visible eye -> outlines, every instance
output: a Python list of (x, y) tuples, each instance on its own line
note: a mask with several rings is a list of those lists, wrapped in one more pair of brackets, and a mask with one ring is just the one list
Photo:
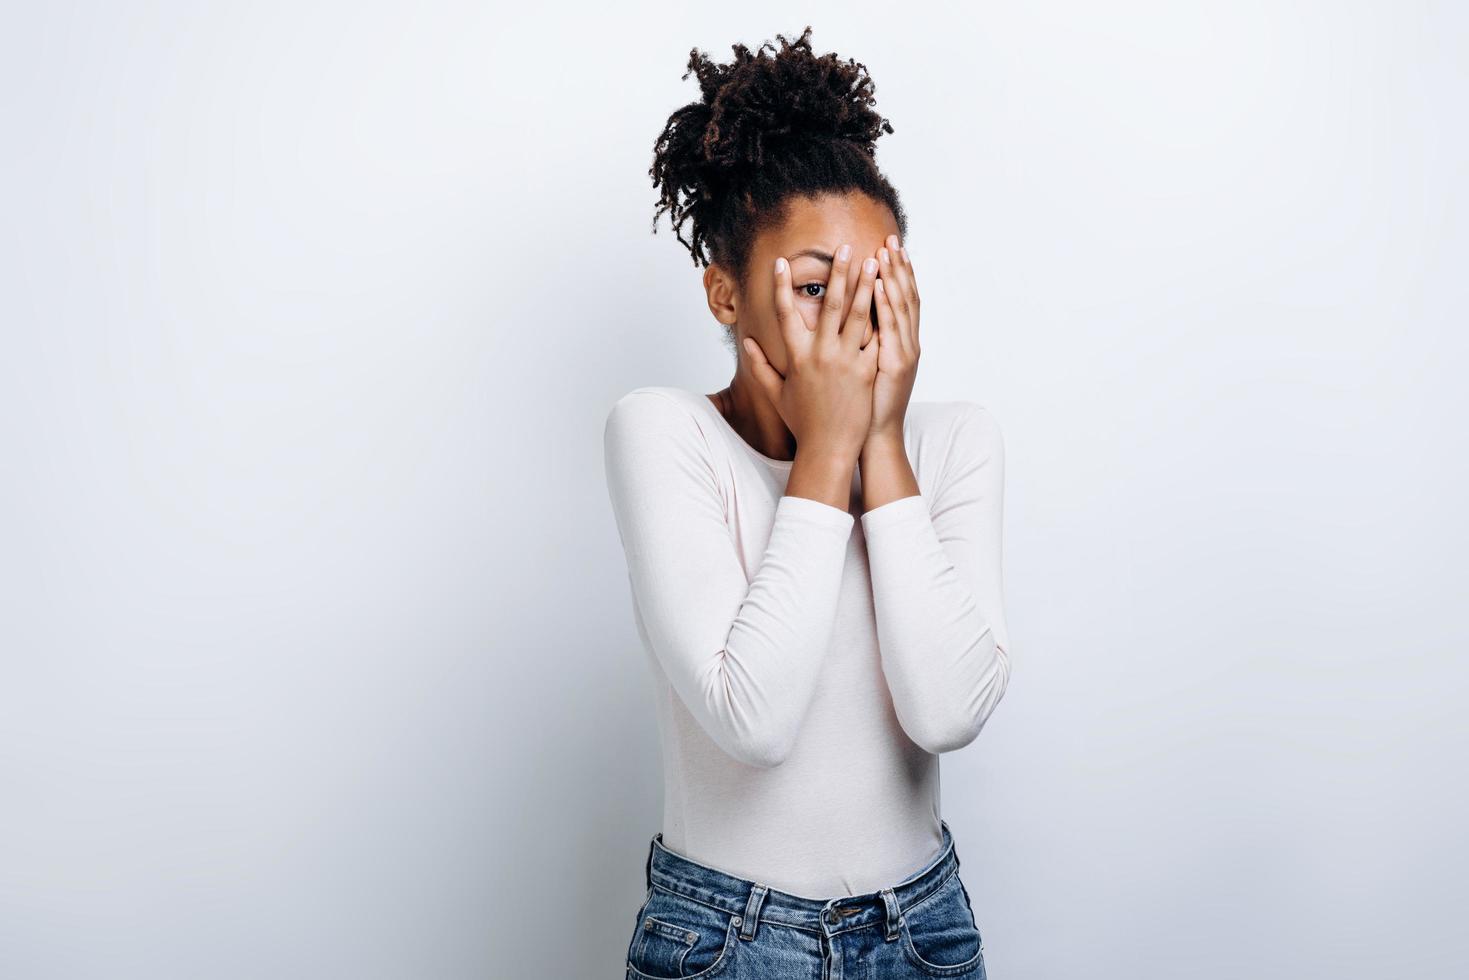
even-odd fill
[(812, 298), (820, 298), (820, 294), (811, 293), (806, 291), (814, 288), (824, 290), (826, 287), (824, 283), (816, 282), (812, 282), (796, 287), (803, 292), (803, 295)]

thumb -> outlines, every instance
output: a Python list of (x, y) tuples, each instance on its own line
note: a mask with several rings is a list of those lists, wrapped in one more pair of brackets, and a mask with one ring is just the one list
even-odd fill
[(741, 342), (748, 359), (751, 371), (757, 382), (764, 391), (772, 404), (779, 405), (783, 381), (782, 377), (771, 365), (756, 341), (752, 338), (747, 337)]

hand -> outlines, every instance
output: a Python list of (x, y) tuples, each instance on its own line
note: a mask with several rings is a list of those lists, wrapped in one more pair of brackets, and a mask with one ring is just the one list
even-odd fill
[[(744, 345), (754, 377), (795, 437), (798, 449), (813, 447), (817, 453), (856, 459), (871, 427), (874, 381), (878, 368), (878, 344), (861, 345), (867, 332), (879, 262), (869, 257), (854, 274), (855, 250), (845, 244), (837, 251), (816, 325), (810, 328), (794, 304), (789, 263), (783, 258), (777, 259), (773, 287), (777, 321), (787, 353), (787, 374), (781, 375), (770, 363), (754, 338), (745, 338)], [(847, 302), (847, 282), (853, 274), (859, 276), (855, 296)]]
[(890, 234), (885, 247), (878, 250), (880, 269), (874, 295), (878, 319), (877, 344), (879, 348), (877, 374), (873, 389), (873, 406), (867, 442), (896, 439), (901, 445), (905, 414), (915, 381), (919, 357), (919, 297), (912, 265), (905, 248), (900, 249), (898, 237)]

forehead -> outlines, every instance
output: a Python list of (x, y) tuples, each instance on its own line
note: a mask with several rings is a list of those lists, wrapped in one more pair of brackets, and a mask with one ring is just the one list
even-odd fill
[(840, 195), (828, 194), (813, 198), (798, 196), (788, 202), (785, 221), (762, 232), (755, 250), (780, 255), (792, 255), (801, 249), (812, 248), (833, 254), (841, 243), (850, 243), (858, 254), (872, 254), (883, 245), (887, 235), (900, 233), (891, 210), (886, 205), (858, 192)]

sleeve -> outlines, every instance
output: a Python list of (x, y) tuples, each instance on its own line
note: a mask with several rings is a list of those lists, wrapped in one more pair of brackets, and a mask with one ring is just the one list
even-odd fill
[(728, 522), (704, 435), (692, 413), (666, 395), (638, 389), (622, 397), (609, 412), (604, 431), (605, 470), (609, 494), (625, 554), (632, 594), (652, 651), (679, 697), (705, 732), (730, 756), (753, 767), (771, 768), (783, 762), (791, 750), (812, 697), (833, 630), (843, 570), (855, 519), (851, 513), (809, 498), (781, 496), (767, 545), (754, 575), (747, 578)]
[(866, 511), (861, 518), (867, 545), (882, 666), (900, 723), (915, 743), (934, 754), (960, 749), (975, 739), (1007, 689), (1011, 665), (1002, 586), (1002, 505), (1004, 478), (1004, 448), (1001, 432), (987, 409), (965, 401), (953, 427), (943, 469), (932, 498), (914, 494)]

